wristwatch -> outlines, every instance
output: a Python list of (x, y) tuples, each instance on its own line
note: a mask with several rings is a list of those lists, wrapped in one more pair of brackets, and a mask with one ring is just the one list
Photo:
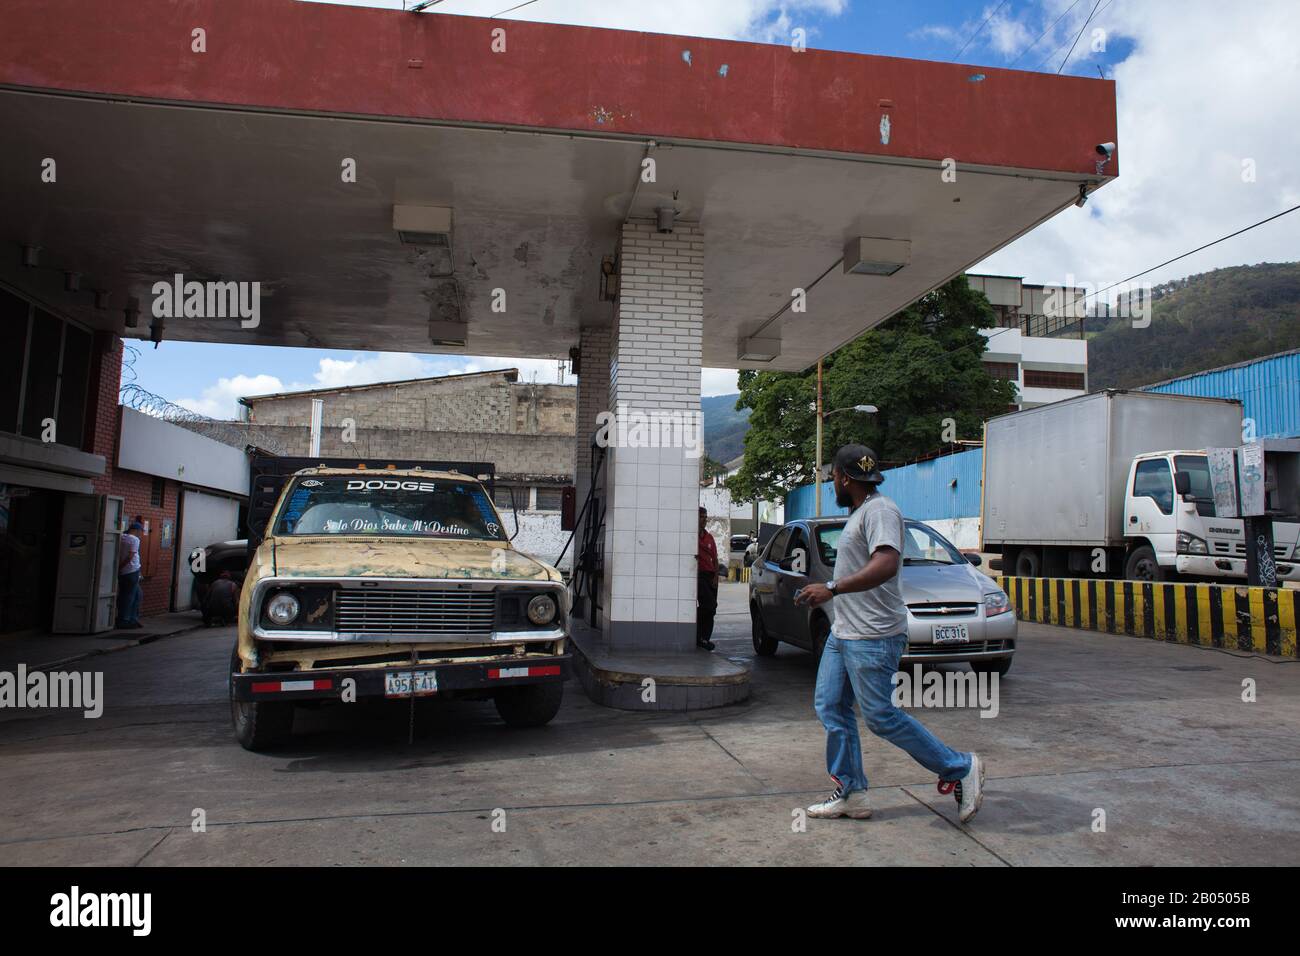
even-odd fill
[(828, 591), (830, 591), (833, 596), (836, 592), (836, 581), (832, 579), (826, 583), (826, 587)]

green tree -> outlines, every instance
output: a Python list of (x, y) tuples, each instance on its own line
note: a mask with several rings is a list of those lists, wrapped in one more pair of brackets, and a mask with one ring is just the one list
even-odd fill
[[(877, 406), (875, 416), (846, 411), (825, 421), (823, 436), (823, 463), (844, 443), (859, 442), (871, 446), (885, 464), (899, 464), (945, 447), (949, 438), (979, 439), (984, 419), (1005, 411), (1016, 399), (1015, 384), (991, 377), (980, 360), (987, 343), (977, 330), (995, 325), (994, 314), (984, 294), (970, 289), (965, 277), (957, 277), (826, 358), (823, 363), (823, 402), (825, 411), (861, 404)], [(734, 500), (777, 499), (792, 489), (814, 481), (816, 366), (799, 373), (741, 371), (737, 407), (752, 409), (743, 466), (728, 482)]]

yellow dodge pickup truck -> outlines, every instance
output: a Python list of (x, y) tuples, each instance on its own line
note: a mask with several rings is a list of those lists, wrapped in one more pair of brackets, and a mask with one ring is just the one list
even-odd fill
[(257, 468), (255, 458), (249, 528), (260, 524), (256, 503), (279, 491), (260, 542), (250, 536), (251, 558), (241, 593), (237, 644), (232, 660), (229, 686), (234, 735), (247, 750), (270, 749), (290, 736), (297, 702), (438, 696), (492, 698), (501, 717), (512, 726), (545, 725), (558, 711), (569, 666), (566, 589), (558, 570), (513, 548), (485, 485), (471, 473), (404, 467), (307, 467), (285, 474)]

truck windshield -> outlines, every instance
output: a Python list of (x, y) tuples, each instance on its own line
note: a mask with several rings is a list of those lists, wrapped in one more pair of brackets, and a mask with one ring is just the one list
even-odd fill
[(1187, 474), (1190, 480), (1190, 493), (1194, 498), (1198, 515), (1206, 517), (1215, 517), (1215, 511), (1213, 490), (1210, 478), (1207, 460), (1205, 456), (1179, 455), (1174, 457), (1175, 472)]
[(421, 537), (504, 540), (506, 536), (484, 489), (476, 482), (401, 476), (378, 478), (344, 476), (306, 476), (295, 479), (273, 524), (274, 534), (286, 536), (317, 535), (347, 535)]

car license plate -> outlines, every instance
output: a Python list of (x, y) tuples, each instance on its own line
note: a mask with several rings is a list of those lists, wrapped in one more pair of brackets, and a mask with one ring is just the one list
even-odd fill
[(437, 690), (436, 671), (426, 671), (402, 672), (391, 672), (385, 674), (385, 696), (402, 698), (435, 694)]
[(951, 624), (947, 625), (933, 625), (932, 639), (934, 644), (945, 644), (968, 643), (969, 639), (967, 624)]

